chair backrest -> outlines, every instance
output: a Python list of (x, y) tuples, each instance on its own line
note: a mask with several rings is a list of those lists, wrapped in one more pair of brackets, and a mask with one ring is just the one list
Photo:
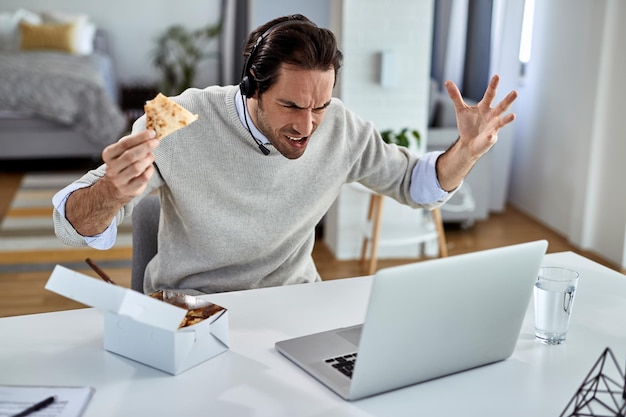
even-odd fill
[[(377, 258), (378, 246), (384, 242), (380, 239), (382, 219), (382, 209), (384, 196), (375, 193), (359, 184), (355, 184), (352, 188), (357, 191), (364, 192), (370, 194), (370, 200), (367, 218), (368, 224), (364, 233), (361, 249), (361, 262), (365, 270), (368, 275), (373, 275), (377, 268)], [(430, 228), (422, 228), (417, 235), (403, 236), (396, 239), (386, 239), (384, 244), (402, 245), (418, 243), (427, 241), (436, 237), (438, 244), (438, 257), (448, 257), (447, 245), (440, 208), (436, 208), (431, 211), (432, 226), (434, 230), (430, 231)], [(368, 247), (369, 249), (369, 259), (368, 256)]]
[(132, 216), (132, 256), (131, 287), (132, 289), (143, 293), (144, 274), (147, 263), (157, 254), (157, 242), (158, 228), (160, 216), (160, 200), (158, 196), (151, 195), (146, 197), (134, 208)]

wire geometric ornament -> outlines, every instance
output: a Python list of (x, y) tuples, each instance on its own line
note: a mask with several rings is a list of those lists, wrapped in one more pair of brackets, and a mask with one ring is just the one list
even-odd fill
[[(611, 350), (607, 347), (600, 356), (583, 382), (560, 416), (561, 417), (626, 417), (626, 374), (622, 372), (616, 359)], [(611, 364), (615, 368), (609, 368)]]

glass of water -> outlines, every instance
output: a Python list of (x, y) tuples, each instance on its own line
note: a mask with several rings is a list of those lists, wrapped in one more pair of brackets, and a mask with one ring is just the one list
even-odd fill
[(559, 267), (544, 267), (539, 270), (538, 278), (534, 288), (535, 334), (537, 340), (550, 345), (561, 344), (565, 342), (574, 301), (574, 297), (578, 281), (579, 275), (576, 271)]

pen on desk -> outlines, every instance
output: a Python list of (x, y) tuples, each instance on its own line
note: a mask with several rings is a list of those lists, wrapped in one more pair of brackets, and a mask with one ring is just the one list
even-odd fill
[(24, 417), (29, 415), (35, 412), (45, 408), (52, 404), (56, 400), (56, 396), (51, 396), (37, 403), (30, 407), (17, 414), (16, 414), (11, 417)]

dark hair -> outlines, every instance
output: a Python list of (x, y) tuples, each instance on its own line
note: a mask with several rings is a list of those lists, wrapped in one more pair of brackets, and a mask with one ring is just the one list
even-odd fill
[(255, 29), (249, 36), (243, 53), (245, 61), (243, 75), (252, 77), (250, 70), (254, 71), (254, 80), (257, 85), (257, 91), (259, 95), (268, 90), (277, 80), (279, 70), (282, 64), (293, 65), (306, 70), (327, 70), (332, 68), (335, 73), (335, 84), (343, 59), (343, 55), (337, 46), (337, 42), (333, 33), (329, 29), (320, 28), (303, 15), (296, 14), (277, 18)]

